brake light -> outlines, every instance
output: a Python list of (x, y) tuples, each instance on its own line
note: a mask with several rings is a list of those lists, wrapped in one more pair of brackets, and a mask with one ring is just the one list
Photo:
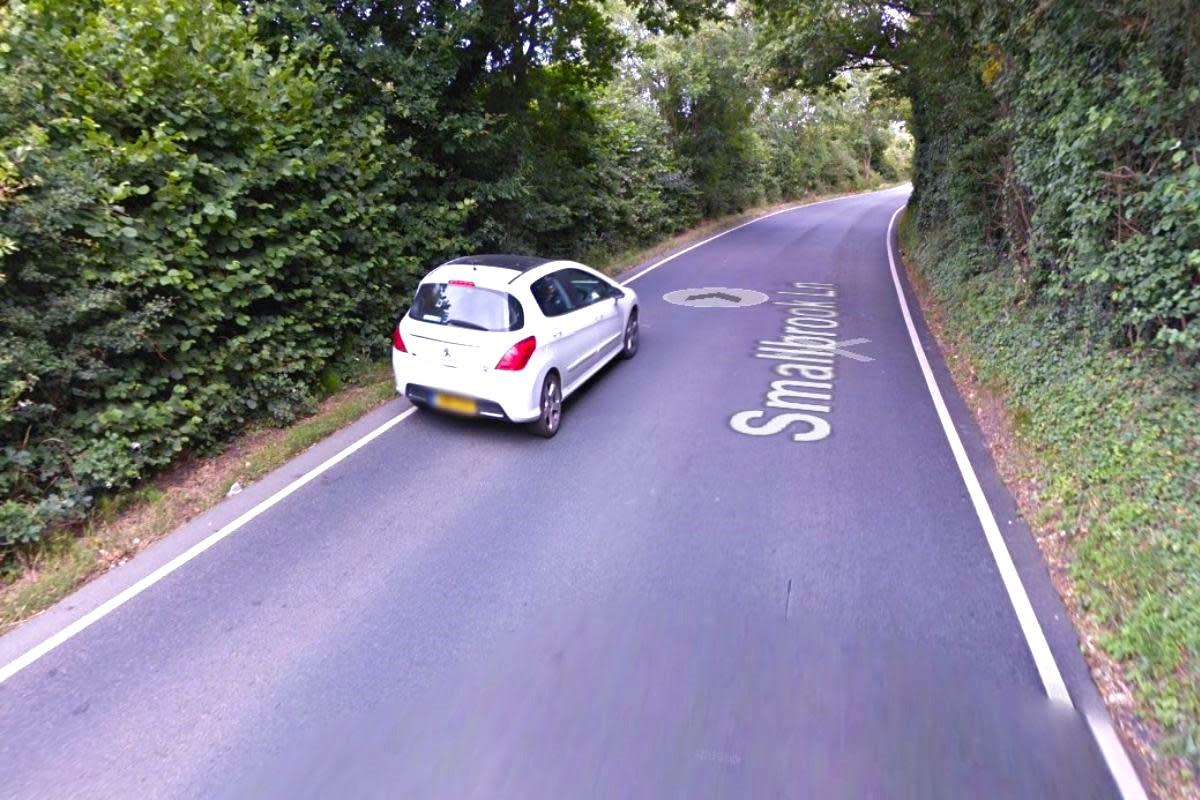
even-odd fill
[(459, 280), (450, 280), (448, 284), (456, 286), (474, 287), (475, 283), (471, 281), (463, 280)]
[(397, 325), (393, 332), (392, 339), (392, 345), (394, 349), (400, 352), (407, 352), (405, 344), (402, 338), (399, 325)]
[(536, 338), (531, 336), (513, 345), (504, 355), (494, 369), (518, 371), (523, 369), (528, 363), (536, 348)]

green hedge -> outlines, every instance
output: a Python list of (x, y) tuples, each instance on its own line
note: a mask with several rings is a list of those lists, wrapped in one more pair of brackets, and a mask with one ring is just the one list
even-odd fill
[[(421, 273), (445, 255), (487, 249), (599, 260), (676, 233), (702, 218), (814, 190), (858, 187), (901, 168), (904, 153), (882, 117), (866, 113), (865, 84), (846, 98), (764, 94), (751, 54), (754, 31), (746, 20), (706, 24), (691, 43), (641, 29), (626, 12), (586, 0), (544, 6), (538, 26), (512, 25), (513, 6), (452, 0), (376, 4), (368, 15), (356, 4), (301, 0), (19, 0), (0, 9), (0, 563), (53, 527), (82, 519), (97, 497), (127, 488), (173, 463), (183, 452), (217, 447), (251, 423), (286, 424), (356, 359), (386, 351), (389, 325)], [(631, 49), (618, 27), (644, 38)]]
[(1102, 644), (1122, 664), (1176, 751), (1200, 766), (1200, 419), (1196, 393), (1200, 378), (1200, 19), (1190, 4), (1167, 0), (989, 4), (958, 0), (936, 4), (940, 14), (921, 25), (913, 43), (913, 69), (907, 77), (918, 130), (915, 221), (924, 244), (921, 263), (982, 378), (1004, 390), (1021, 425), (1020, 434), (1042, 462), (1042, 501), (1073, 540), (1073, 574), (1082, 608), (1108, 632)]
[(1013, 191), (1027, 192), (1029, 219), (1014, 215), (1009, 226), (1021, 240), (1028, 236), (1028, 251), (1020, 254), (1033, 280), (1044, 283), (1047, 295), (1087, 301), (1094, 297), (1131, 340), (1147, 339), (1183, 352), (1200, 354), (1200, 213), (1200, 17), (1195, 4), (1168, 0), (1096, 0), (1057, 4), (1044, 9), (1031, 2), (1019, 13), (1001, 17), (990, 24), (995, 51), (983, 70), (1003, 109), (1002, 130), (1011, 141)]
[(923, 228), (954, 224), (969, 238), (992, 241), (1007, 250), (1016, 267), (1013, 276), (1025, 299), (1034, 296), (1056, 303), (1064, 315), (1085, 319), (1092, 338), (1122, 345), (1152, 343), (1194, 365), (1200, 350), (1200, 141), (1200, 14), (1182, 0), (1107, 0), (1045, 4), (1032, 1), (998, 5), (961, 0), (933, 4), (939, 11), (916, 29), (910, 51), (913, 67), (906, 77), (918, 133), (916, 182)]
[(903, 236), (947, 317), (947, 327), (954, 341), (965, 347), (981, 381), (1003, 392), (1024, 448), (1037, 456), (1037, 472), (1023, 477), (1035, 479), (1043, 523), (1070, 537), (1075, 557), (1071, 569), (1079, 604), (1106, 632), (1101, 646), (1123, 664), (1153, 716), (1169, 733), (1170, 751), (1186, 756), (1194, 768), (1200, 765), (1200, 636), (1200, 461), (1200, 409), (1190, 377), (1158, 358), (1138, 357), (1090, 342), (1084, 318), (1064, 319), (1050, 303), (1022, 303), (1015, 265), (963, 240), (944, 225), (917, 235), (911, 214)]
[(776, 79), (782, 84), (826, 85), (849, 68), (891, 67), (888, 82), (910, 101), (916, 143), (913, 201), (905, 228), (956, 336), (965, 344), (982, 378), (1005, 391), (1027, 446), (1040, 456), (1043, 500), (1062, 532), (1073, 537), (1075, 587), (1086, 612), (1108, 632), (1103, 647), (1124, 665), (1152, 714), (1195, 767), (1200, 767), (1200, 605), (1200, 304), (1200, 18), (1194, 0), (905, 0), (839, 4), (818, 0), (750, 0), (769, 33), (767, 46)]
[(181, 450), (217, 441), (256, 418), (280, 424), (311, 405), (316, 376), (354, 349), (385, 341), (380, 329), (394, 314), (400, 292), (433, 254), (456, 250), (463, 208), (417, 200), (411, 186), (431, 169), (387, 138), (380, 118), (351, 113), (323, 61), (266, 51), (255, 39), (255, 25), (231, 6), (187, 0), (117, 0), (89, 6), (68, 0), (31, 0), (0, 9), (0, 437), (0, 547), (36, 539), (46, 524), (78, 517), (97, 493), (123, 488), (174, 460)]

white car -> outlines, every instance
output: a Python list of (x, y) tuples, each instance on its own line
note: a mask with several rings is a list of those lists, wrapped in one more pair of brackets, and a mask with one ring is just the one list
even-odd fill
[(580, 263), (512, 255), (478, 255), (456, 259), (434, 268), (418, 285), (412, 305), (394, 330), (392, 360), (397, 391), (419, 406), (460, 414), (528, 423), (533, 431), (547, 438), (558, 432), (564, 400), (614, 357), (633, 358), (638, 348), (638, 307), (635, 293)]

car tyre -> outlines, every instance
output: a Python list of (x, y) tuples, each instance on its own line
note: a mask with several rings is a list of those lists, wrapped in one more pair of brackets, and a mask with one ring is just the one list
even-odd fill
[(625, 359), (631, 359), (636, 355), (639, 343), (639, 328), (638, 311), (635, 307), (631, 312), (626, 325), (623, 342), (623, 346), (620, 356)]
[(531, 431), (544, 438), (552, 438), (557, 432), (561, 424), (562, 408), (562, 395), (561, 382), (557, 373), (552, 371), (547, 375), (542, 388), (540, 403), (540, 417), (529, 425)]

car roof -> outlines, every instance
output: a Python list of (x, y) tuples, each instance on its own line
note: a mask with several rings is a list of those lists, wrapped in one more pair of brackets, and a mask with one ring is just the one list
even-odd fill
[(468, 280), (482, 287), (510, 291), (513, 285), (525, 285), (550, 272), (561, 268), (585, 266), (573, 261), (529, 256), (496, 254), (483, 254), (457, 258), (442, 264), (432, 270), (423, 278), (421, 282), (444, 282), (452, 280)]
[(494, 267), (524, 272), (554, 261), (553, 259), (536, 256), (505, 254), (477, 254), (465, 256), (448, 261), (445, 265), (455, 265), (459, 264)]

